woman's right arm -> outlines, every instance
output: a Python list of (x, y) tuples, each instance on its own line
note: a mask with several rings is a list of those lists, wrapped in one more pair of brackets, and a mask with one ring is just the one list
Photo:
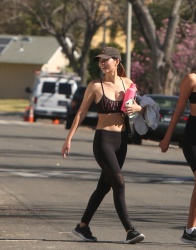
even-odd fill
[(62, 147), (62, 154), (65, 159), (66, 157), (66, 155), (68, 155), (70, 151), (71, 144), (71, 140), (76, 131), (78, 127), (84, 119), (90, 106), (94, 100), (95, 98), (95, 88), (93, 83), (91, 81), (87, 87), (86, 91), (85, 92), (83, 100), (79, 109), (74, 119), (71, 127), (68, 134)]
[(193, 83), (192, 79), (191, 74), (188, 74), (183, 80), (181, 84), (180, 91), (180, 93), (177, 105), (170, 122), (165, 135), (163, 139), (159, 144), (160, 149), (161, 147), (162, 152), (166, 152), (168, 150), (170, 141), (174, 130), (184, 110), (187, 103), (188, 99), (193, 87)]

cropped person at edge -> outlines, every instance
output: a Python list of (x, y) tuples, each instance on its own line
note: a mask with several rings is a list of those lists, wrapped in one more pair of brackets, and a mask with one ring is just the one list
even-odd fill
[(180, 92), (178, 102), (176, 108), (169, 125), (165, 135), (163, 139), (159, 145), (163, 153), (168, 150), (170, 141), (174, 130), (180, 117), (182, 114), (189, 99), (190, 102), (190, 114), (185, 127), (183, 143), (182, 147), (185, 158), (191, 169), (193, 173), (194, 177), (194, 186), (191, 199), (187, 224), (182, 236), (181, 240), (186, 243), (190, 243), (196, 245), (196, 62), (191, 74), (186, 75), (182, 81), (180, 88)]
[[(121, 170), (124, 163), (127, 151), (127, 139), (128, 141), (127, 130), (125, 124), (125, 116), (121, 109), (125, 92), (130, 86), (132, 81), (126, 77), (125, 71), (123, 66), (121, 63), (121, 56), (119, 50), (113, 47), (105, 47), (100, 54), (93, 59), (98, 60), (100, 69), (103, 73), (103, 78), (91, 81), (88, 85), (81, 105), (76, 115), (71, 128), (62, 147), (62, 154), (65, 159), (70, 152), (71, 140), (78, 127), (84, 119), (89, 108), (93, 101), (96, 103), (98, 110), (98, 121), (94, 137), (93, 146), (94, 157), (101, 169), (101, 174), (96, 189), (92, 194), (89, 200), (88, 204), (80, 222), (73, 231), (78, 236), (87, 241), (97, 241), (97, 238), (93, 236), (90, 230), (89, 224), (92, 218), (105, 196), (110, 190), (112, 187), (114, 203), (117, 213), (127, 233), (125, 243), (137, 243), (144, 240), (145, 236), (137, 231), (134, 227), (129, 217), (125, 200), (125, 185), (123, 176)], [(127, 113), (130, 114), (137, 112), (143, 112), (143, 108), (134, 101), (133, 105), (127, 108)]]

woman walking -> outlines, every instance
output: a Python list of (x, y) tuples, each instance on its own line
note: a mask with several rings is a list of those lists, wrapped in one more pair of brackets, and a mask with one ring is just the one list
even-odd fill
[[(125, 188), (124, 179), (121, 170), (124, 163), (127, 151), (127, 129), (125, 123), (125, 116), (121, 109), (125, 92), (130, 86), (132, 81), (126, 77), (124, 68), (121, 62), (121, 56), (119, 50), (113, 47), (106, 47), (95, 59), (99, 61), (99, 66), (103, 73), (103, 78), (91, 81), (87, 87), (82, 103), (76, 115), (71, 128), (63, 145), (62, 150), (62, 155), (66, 158), (70, 151), (71, 144), (71, 140), (77, 128), (81, 123), (85, 117), (88, 110), (93, 101), (96, 103), (98, 111), (98, 121), (94, 137), (93, 146), (94, 157), (101, 169), (101, 174), (96, 189), (92, 194), (80, 222), (73, 231), (77, 235), (86, 241), (97, 241), (97, 238), (93, 236), (89, 226), (91, 220), (106, 194), (112, 189), (113, 193), (114, 204), (118, 215), (127, 233), (125, 243), (136, 243), (144, 240), (144, 235), (136, 231), (129, 217), (125, 200)], [(127, 113), (130, 114), (137, 112), (142, 112), (143, 108), (136, 103), (135, 103), (127, 109)]]
[(190, 101), (190, 113), (185, 129), (184, 133), (183, 150), (184, 155), (193, 173), (194, 177), (194, 186), (191, 199), (188, 218), (187, 224), (183, 234), (181, 240), (186, 243), (191, 243), (196, 245), (196, 76), (195, 72), (190, 74), (186, 75), (181, 84), (180, 91), (179, 99), (174, 113), (171, 120), (164, 138), (159, 145), (163, 153), (168, 150), (172, 134), (180, 117), (184, 110), (188, 100)]

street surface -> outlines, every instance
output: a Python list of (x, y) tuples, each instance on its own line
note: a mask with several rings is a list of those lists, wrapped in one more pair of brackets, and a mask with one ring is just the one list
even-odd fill
[(67, 159), (63, 159), (61, 155), (61, 148), (67, 133), (63, 124), (55, 125), (48, 121), (39, 121), (35, 123), (23, 122), (21, 116), (12, 116), (0, 115), (0, 223), (1, 227), (0, 242), (0, 250), (10, 249), (29, 250), (33, 249), (40, 250), (52, 249), (77, 250), (122, 250), (126, 249), (157, 250), (167, 249), (172, 250), (194, 249), (194, 246), (182, 243), (180, 240), (186, 221), (193, 184), (193, 175), (183, 156), (181, 149), (173, 145), (166, 154), (161, 153), (157, 142), (143, 141), (142, 145), (128, 145), (128, 152), (126, 161), (123, 168), (123, 172), (126, 183), (126, 200), (130, 217), (137, 230), (143, 233), (146, 237), (144, 241), (138, 244), (132, 245), (122, 244), (126, 236), (113, 205), (112, 192), (107, 195), (93, 219), (90, 226), (93, 233), (98, 239), (98, 243), (91, 243), (83, 242), (71, 232), (80, 219), (90, 196), (95, 187), (101, 171), (93, 158), (92, 145), (94, 130), (86, 127), (80, 127), (73, 138), (71, 152)]

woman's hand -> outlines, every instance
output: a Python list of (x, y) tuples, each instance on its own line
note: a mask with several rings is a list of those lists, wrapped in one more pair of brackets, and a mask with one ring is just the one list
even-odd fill
[(69, 155), (71, 144), (71, 142), (66, 139), (62, 147), (62, 151), (61, 151), (64, 159), (65, 158), (66, 158), (67, 155)]
[(169, 147), (169, 141), (168, 140), (164, 138), (159, 144), (159, 146), (161, 149), (161, 150), (163, 153), (167, 151)]
[(142, 107), (136, 103), (136, 102), (133, 98), (133, 104), (126, 104), (126, 106), (127, 114), (130, 115), (137, 112), (141, 112), (142, 111)]

